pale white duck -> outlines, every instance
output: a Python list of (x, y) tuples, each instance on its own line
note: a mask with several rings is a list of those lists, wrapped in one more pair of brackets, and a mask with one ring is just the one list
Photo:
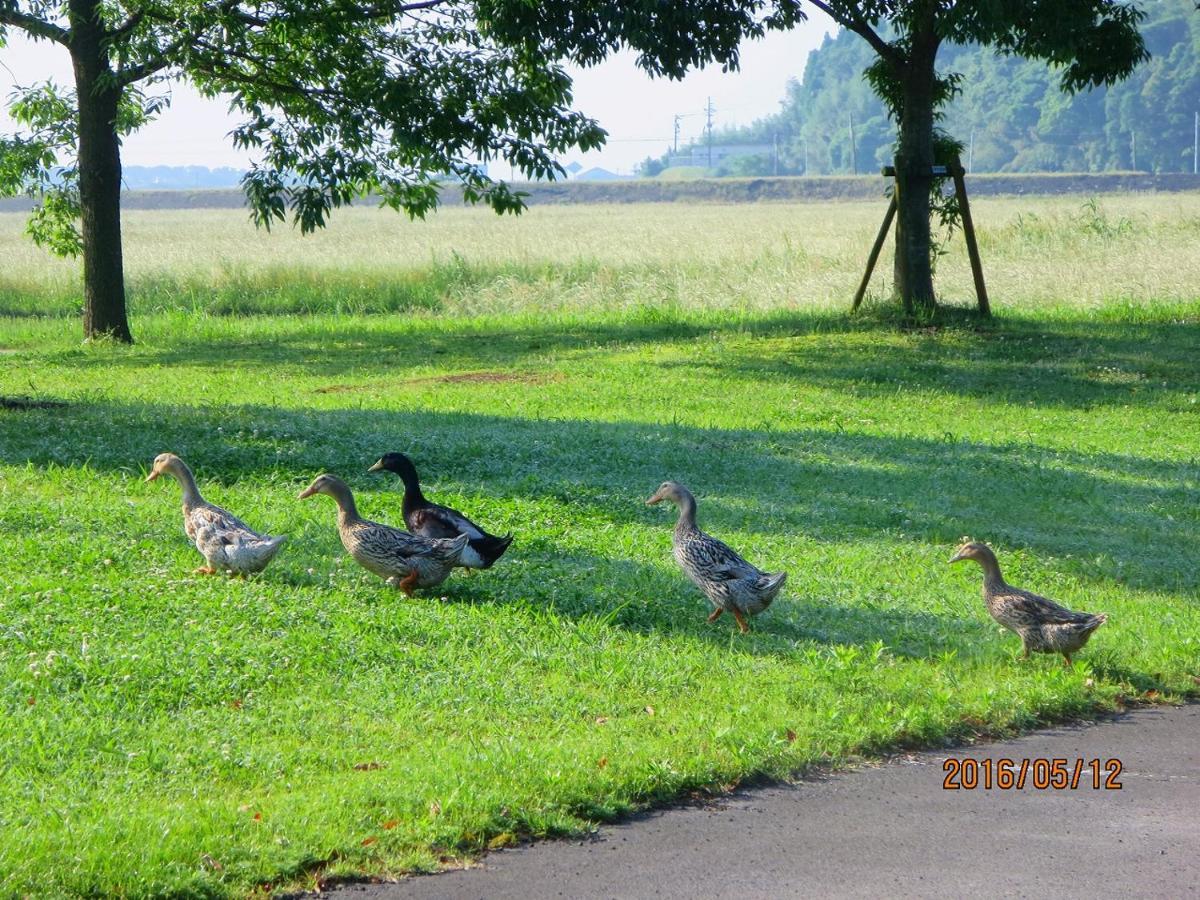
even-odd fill
[(186, 534), (206, 560), (206, 565), (196, 569), (196, 573), (215, 574), (222, 572), (244, 575), (260, 572), (270, 563), (286, 540), (286, 536), (269, 536), (256, 532), (240, 519), (220, 507), (206, 501), (200, 493), (191, 470), (177, 455), (163, 452), (156, 457), (146, 481), (150, 482), (165, 474), (173, 476), (182, 487), (184, 528)]

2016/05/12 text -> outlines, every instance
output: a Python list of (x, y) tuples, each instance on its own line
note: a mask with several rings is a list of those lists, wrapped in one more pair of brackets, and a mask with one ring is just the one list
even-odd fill
[(1081, 758), (1072, 761), (1065, 758), (983, 759), (949, 757), (943, 763), (944, 776), (942, 787), (947, 790), (970, 790), (977, 789), (1022, 790), (1028, 787), (1038, 790), (1075, 790), (1080, 788), (1098, 790), (1121, 790), (1122, 785), (1118, 778), (1123, 768), (1122, 762), (1117, 758), (1085, 760)]

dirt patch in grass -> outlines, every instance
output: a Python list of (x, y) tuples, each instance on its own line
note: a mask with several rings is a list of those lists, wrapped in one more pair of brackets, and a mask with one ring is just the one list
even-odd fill
[(48, 409), (65, 407), (69, 404), (62, 401), (13, 396), (6, 396), (0, 395), (0, 409), (14, 410)]
[[(560, 381), (565, 377), (560, 373), (508, 372), (499, 371), (480, 371), (409, 379), (397, 383), (398, 386), (437, 383), (451, 384), (478, 383), (492, 384), (499, 383), (542, 384)], [(360, 384), (335, 384), (314, 389), (314, 393), (339, 393), (371, 390), (381, 386), (377, 381)]]

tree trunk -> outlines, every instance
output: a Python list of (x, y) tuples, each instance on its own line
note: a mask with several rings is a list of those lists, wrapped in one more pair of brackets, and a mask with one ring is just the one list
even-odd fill
[(126, 343), (133, 342), (127, 318), (123, 269), (120, 202), (121, 174), (120, 147), (116, 121), (121, 90), (109, 63), (102, 23), (99, 18), (99, 0), (70, 0), (70, 16), (72, 21), (70, 49), (75, 77), (79, 118), (78, 137), (78, 170), (81, 210), (81, 233), (83, 249), (84, 331), (85, 339), (107, 336)]
[(895, 291), (906, 313), (929, 312), (936, 308), (932, 277), (931, 253), (930, 192), (933, 180), (931, 169), (934, 164), (934, 109), (936, 45), (929, 47), (915, 40), (909, 61), (900, 74), (902, 98), (899, 127), (899, 138), (895, 161), (898, 209), (894, 271)]

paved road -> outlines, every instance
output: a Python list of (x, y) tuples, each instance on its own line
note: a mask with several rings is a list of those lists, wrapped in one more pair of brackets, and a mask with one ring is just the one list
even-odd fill
[[(981, 896), (1050, 897), (1200, 897), (1200, 705), (1179, 708), (1139, 710), (1092, 727), (1066, 727), (947, 753), (920, 754), (877, 767), (787, 786), (744, 790), (710, 807), (674, 809), (641, 815), (581, 842), (546, 842), (490, 854), (476, 868), (408, 879), (393, 885), (351, 886), (327, 895), (338, 900), (404, 900), (408, 898), (499, 898), (602, 897), (717, 898)], [(948, 755), (978, 759), (1119, 758), (1124, 764), (1120, 791), (1080, 787), (1075, 790), (943, 790), (943, 761)]]

